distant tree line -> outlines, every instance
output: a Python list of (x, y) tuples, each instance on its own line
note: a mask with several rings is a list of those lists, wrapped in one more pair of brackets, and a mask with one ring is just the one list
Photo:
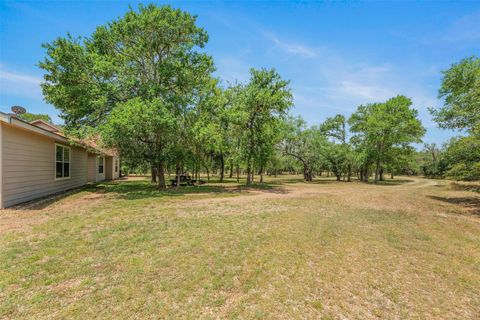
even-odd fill
[[(209, 177), (215, 171), (222, 182), (226, 176), (239, 179), (241, 173), (247, 176), (246, 185), (252, 184), (256, 175), (261, 182), (264, 174), (274, 175), (285, 172), (302, 172), (306, 181), (311, 181), (315, 175), (332, 174), (339, 180), (351, 181), (353, 177), (366, 182), (372, 175), (375, 182), (385, 179), (385, 174), (415, 174), (420, 171), (429, 176), (465, 171), (478, 170), (478, 160), (455, 157), (474, 140), (478, 144), (478, 59), (467, 59), (446, 72), (440, 95), (445, 98), (445, 108), (431, 111), (441, 127), (466, 129), (472, 135), (452, 141), (450, 153), (432, 146), (419, 153), (411, 145), (420, 143), (425, 131), (409, 98), (400, 95), (383, 102), (359, 106), (351, 116), (337, 115), (316, 126), (308, 126), (304, 120), (289, 113), (294, 101), (289, 83), (273, 69), (251, 69), (249, 81), (226, 86), (211, 74), (215, 69), (213, 59), (202, 50), (208, 40), (207, 32), (196, 25), (196, 17), (180, 10), (151, 4), (147, 6), (140, 5), (137, 11), (130, 9), (123, 17), (98, 27), (89, 38), (76, 38), (69, 35), (44, 45), (47, 57), (39, 64), (45, 72), (42, 88), (46, 100), (60, 110), (67, 132), (73, 135), (100, 135), (104, 144), (119, 150), (124, 166), (151, 170), (153, 179), (161, 189), (166, 187), (165, 174), (188, 172), (198, 177), (201, 172)], [(472, 68), (477, 69), (467, 76), (474, 91), (461, 88), (467, 81), (455, 78), (465, 76), (458, 68)], [(421, 170), (418, 161), (420, 156), (422, 160)], [(467, 178), (459, 173), (454, 177)], [(466, 111), (476, 114), (468, 117)]]

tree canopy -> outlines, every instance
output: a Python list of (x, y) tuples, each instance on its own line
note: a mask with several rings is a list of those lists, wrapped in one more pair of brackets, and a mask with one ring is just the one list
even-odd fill
[(301, 172), (307, 182), (325, 172), (333, 174), (337, 180), (351, 181), (353, 176), (366, 183), (373, 172), (376, 182), (384, 180), (384, 171), (393, 175), (423, 173), (430, 176), (450, 176), (462, 179), (476, 179), (480, 160), (475, 153), (469, 154), (468, 149), (478, 147), (480, 63), (478, 58), (466, 58), (445, 71), (439, 95), (445, 100), (444, 107), (430, 111), (441, 127), (467, 130), (472, 136), (454, 139), (444, 147), (428, 146), (421, 152), (415, 151), (414, 144), (420, 143), (425, 131), (410, 98), (400, 95), (387, 100), (359, 106), (351, 116), (336, 114), (320, 123), (308, 125), (302, 117), (292, 117), (293, 97), (289, 82), (274, 69), (250, 69), (250, 77), (246, 82), (227, 85), (212, 75), (215, 69), (213, 60), (203, 49), (209, 39), (206, 31), (198, 25), (196, 16), (171, 7), (151, 4), (128, 10), (124, 16), (100, 26), (88, 37), (64, 36), (44, 45), (47, 57), (38, 65), (45, 71), (42, 87), (46, 100), (60, 110), (68, 134), (100, 136), (104, 146), (117, 149), (126, 166), (152, 169), (152, 180), (157, 181), (160, 188), (166, 188), (165, 174), (175, 172), (178, 178), (181, 173), (189, 171), (198, 179), (201, 172), (206, 172), (208, 180), (212, 172), (217, 172), (221, 182), (228, 172), (231, 179), (235, 171), (238, 181), (242, 173), (246, 175), (246, 185), (252, 185), (256, 175), (273, 174), (280, 172)]
[(433, 171), (436, 175), (445, 176), (461, 180), (479, 180), (480, 178), (480, 139), (480, 58), (476, 57), (468, 57), (453, 65), (447, 70), (443, 72), (443, 77), (441, 87), (439, 91), (439, 96), (444, 99), (444, 105), (437, 109), (430, 109), (434, 119), (441, 128), (455, 129), (467, 132), (467, 136), (454, 138), (444, 145), (442, 149), (437, 151), (439, 161), (432, 161), (431, 165), (435, 164), (439, 165), (438, 169)]
[(160, 99), (177, 114), (194, 102), (195, 92), (209, 76), (213, 69), (212, 58), (198, 50), (204, 46), (208, 39), (206, 31), (196, 25), (196, 17), (186, 12), (166, 6), (158, 6), (151, 4), (147, 6), (139, 5), (138, 11), (131, 9), (122, 17), (97, 28), (90, 37), (78, 38), (69, 35), (44, 45), (47, 56), (39, 65), (45, 72), (45, 82), (41, 85), (46, 100), (60, 110), (62, 116), (68, 128), (78, 128), (82, 126), (96, 126), (106, 121), (109, 114), (118, 105), (137, 98), (147, 100)]
[(411, 99), (404, 96), (398, 96), (388, 100), (384, 103), (377, 103), (359, 107), (349, 120), (351, 127), (351, 131), (355, 134), (352, 138), (354, 145), (366, 155), (365, 160), (366, 165), (372, 161), (375, 165), (375, 181), (381, 180), (382, 176), (383, 166), (388, 158), (392, 158), (392, 153), (397, 148), (405, 149), (409, 147), (411, 143), (416, 143), (421, 142), (421, 138), (424, 134), (425, 130), (418, 118), (418, 114), (417, 110), (410, 108), (412, 104)]
[(49, 123), (52, 123), (52, 121), (51, 117), (47, 114), (39, 114), (29, 113), (28, 112), (18, 115), (19, 118), (25, 121), (30, 122), (36, 120), (41, 120), (45, 121)]
[(480, 58), (476, 57), (470, 57), (464, 59), (459, 62), (452, 65), (450, 69), (443, 71), (443, 77), (441, 87), (439, 91), (439, 97), (444, 99), (444, 106), (438, 109), (430, 109), (436, 122), (443, 128), (466, 130), (470, 132), (475, 132), (480, 133)]

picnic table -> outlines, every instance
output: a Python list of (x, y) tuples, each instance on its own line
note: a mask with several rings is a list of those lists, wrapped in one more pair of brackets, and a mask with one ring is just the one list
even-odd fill
[[(190, 175), (183, 174), (181, 175), (180, 176), (180, 186), (192, 186), (194, 185), (196, 181), (195, 179), (191, 179)], [(170, 179), (171, 183), (171, 186), (177, 186), (178, 180), (178, 176), (176, 176), (175, 179)]]

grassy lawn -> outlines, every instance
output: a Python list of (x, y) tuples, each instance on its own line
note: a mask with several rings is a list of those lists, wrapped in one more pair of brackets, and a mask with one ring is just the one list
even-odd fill
[(411, 318), (480, 319), (480, 194), (467, 191), (452, 191), (446, 182), (403, 177), (381, 185), (337, 182), (324, 178), (305, 185), (298, 176), (283, 179), (269, 179), (267, 185), (246, 190), (232, 182), (159, 192), (146, 181), (127, 181), (101, 185), (68, 196), (48, 205), (0, 212), (0, 318), (112, 318), (176, 318), (199, 319), (225, 318), (262, 319), (297, 318), (334, 319)]

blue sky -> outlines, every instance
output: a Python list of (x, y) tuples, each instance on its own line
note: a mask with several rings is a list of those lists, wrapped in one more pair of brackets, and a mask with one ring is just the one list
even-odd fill
[[(198, 24), (208, 31), (210, 38), (206, 49), (214, 58), (218, 75), (226, 82), (247, 81), (249, 67), (275, 67), (283, 77), (290, 80), (295, 100), (294, 114), (300, 114), (312, 125), (338, 113), (349, 115), (361, 104), (382, 101), (399, 93), (411, 97), (427, 130), (424, 142), (442, 143), (455, 133), (437, 129), (426, 108), (440, 106), (442, 102), (436, 99), (442, 71), (463, 57), (480, 54), (480, 2), (356, 2), (326, 3), (302, 1), (298, 2), (164, 2), (198, 15)], [(42, 71), (35, 65), (45, 56), (41, 45), (67, 33), (77, 36), (88, 36), (99, 25), (123, 15), (130, 5), (136, 8), (137, 2), (107, 1), (12, 2), (1, 0), (0, 5), (0, 111), (8, 112), (12, 105), (24, 105), (30, 112), (50, 114), (55, 122), (60, 122), (55, 107), (44, 103), (39, 85), (42, 79)]]

